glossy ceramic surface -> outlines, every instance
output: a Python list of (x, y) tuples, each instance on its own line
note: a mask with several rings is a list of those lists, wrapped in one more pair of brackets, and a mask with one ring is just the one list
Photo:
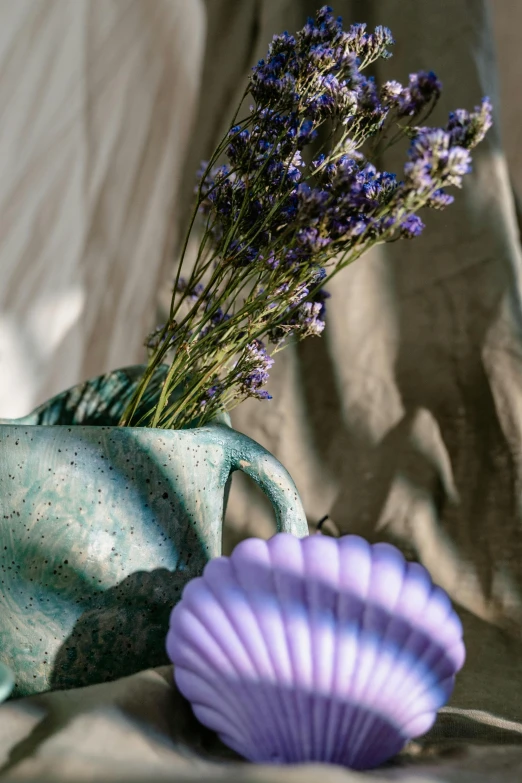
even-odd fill
[[(63, 394), (21, 421), (0, 424), (0, 659), (13, 671), (16, 683), (14, 695), (30, 694), (54, 687), (72, 687), (108, 680), (166, 662), (164, 639), (170, 610), (187, 580), (200, 573), (208, 560), (221, 554), (222, 524), (226, 490), (231, 472), (240, 469), (249, 474), (268, 495), (274, 506), (278, 529), (302, 536), (307, 534), (306, 520), (294, 484), (282, 465), (260, 445), (224, 424), (177, 431), (109, 426), (117, 420), (141, 368), (131, 368)], [(156, 392), (163, 377), (158, 375)]]
[(0, 702), (1, 702), (8, 698), (13, 688), (14, 684), (14, 679), (12, 674), (10, 670), (4, 665), (0, 663)]

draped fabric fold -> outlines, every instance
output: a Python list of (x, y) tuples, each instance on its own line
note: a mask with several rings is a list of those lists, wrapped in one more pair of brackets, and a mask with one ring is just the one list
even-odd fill
[(144, 358), (143, 340), (151, 328), (159, 281), (171, 253), (181, 173), (190, 139), (199, 87), (205, 35), (205, 11), (200, 0), (191, 0), (189, 14), (184, 0), (159, 0), (150, 4), (141, 0), (41, 0), (0, 0), (0, 262), (0, 361), (2, 368), (0, 411), (3, 418), (25, 415), (31, 408), (69, 386), (110, 369), (138, 363)]
[[(434, 69), (444, 84), (443, 96), (430, 122), (444, 123), (450, 110), (475, 106), (485, 94), (493, 99), (497, 124), (474, 154), (474, 171), (447, 211), (426, 215), (427, 228), (421, 239), (380, 247), (337, 276), (332, 284), (324, 337), (310, 339), (279, 354), (272, 372), (270, 402), (249, 401), (233, 414), (233, 424), (263, 444), (286, 465), (301, 492), (311, 527), (327, 513), (340, 533), (356, 532), (372, 540), (388, 540), (423, 562), (456, 603), (465, 622), (469, 662), (458, 679), (453, 703), (458, 707), (483, 709), (494, 715), (522, 723), (522, 511), (520, 502), (522, 422), (522, 359), (521, 254), (515, 205), (502, 139), (500, 101), (493, 36), (493, 17), (485, 0), (427, 2), (423, 0), (366, 1), (363, 5), (347, 0), (334, 6), (347, 22), (362, 21), (390, 26), (396, 41), (393, 59), (378, 65), (377, 78), (407, 80), (409, 72)], [(242, 477), (236, 477), (231, 495), (228, 516), (228, 547), (243, 536), (272, 531), (264, 498)], [(263, 2), (260, 9), (256, 55), (262, 56), (273, 30), (298, 29), (314, 4)], [(384, 168), (400, 173), (405, 147), (391, 149), (382, 162)], [(235, 99), (247, 74), (239, 54), (236, 63), (239, 84)], [(211, 39), (220, 41), (227, 24), (225, 14)], [(513, 182), (519, 180), (515, 160), (511, 160)], [(200, 112), (206, 107), (204, 78)], [(208, 148), (196, 151), (205, 158)]]

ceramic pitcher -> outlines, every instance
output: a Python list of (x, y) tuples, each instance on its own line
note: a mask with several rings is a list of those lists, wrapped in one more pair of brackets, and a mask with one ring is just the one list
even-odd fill
[[(187, 580), (200, 573), (209, 558), (221, 555), (222, 527), (226, 490), (231, 472), (241, 469), (257, 482), (273, 503), (278, 530), (301, 536), (307, 535), (306, 519), (295, 486), (284, 468), (267, 450), (222, 422), (194, 429), (166, 430), (115, 426), (143, 368), (131, 368), (112, 373), (61, 394), (23, 419), (0, 423), (0, 660), (12, 670), (15, 680), (15, 696), (113, 679), (167, 661), (163, 647), (170, 611)], [(143, 405), (147, 405), (159, 390), (165, 371), (160, 368)]]

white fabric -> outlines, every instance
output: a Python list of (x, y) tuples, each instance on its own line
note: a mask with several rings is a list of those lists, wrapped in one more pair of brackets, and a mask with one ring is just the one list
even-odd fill
[(74, 383), (116, 367), (139, 363), (145, 359), (144, 338), (154, 325), (154, 311), (160, 277), (165, 261), (171, 258), (180, 175), (187, 149), (199, 87), (206, 21), (201, 0), (155, 0), (151, 3), (135, 0), (0, 0), (0, 266), (2, 283), (0, 287), (0, 409), (2, 418), (24, 415), (37, 404)]
[(411, 742), (394, 762), (376, 770), (363, 773), (355, 772), (331, 765), (248, 765), (221, 744), (214, 734), (198, 725), (187, 703), (172, 685), (172, 667), (161, 667), (111, 683), (88, 688), (42, 695), (7, 703), (0, 708), (0, 776), (2, 780), (57, 783), (79, 781), (141, 781), (145, 783), (161, 781), (212, 783), (318, 783), (383, 783), (388, 780), (409, 783), (519, 783), (522, 778), (522, 736), (519, 726), (494, 720), (488, 713), (478, 712), (462, 714), (450, 708), (443, 710), (436, 730), (420, 742)]

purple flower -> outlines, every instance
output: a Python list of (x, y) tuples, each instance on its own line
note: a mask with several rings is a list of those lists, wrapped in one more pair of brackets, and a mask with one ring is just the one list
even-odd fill
[(443, 185), (450, 185), (461, 186), (462, 177), (471, 170), (471, 157), (468, 149), (458, 146), (451, 146), (452, 139), (450, 133), (440, 128), (422, 128), (412, 142), (409, 152), (410, 161), (405, 165), (406, 182), (411, 189), (421, 193), (431, 190), (435, 179), (439, 180)]
[(379, 58), (388, 59), (391, 55), (387, 48), (395, 43), (392, 36), (391, 32), (388, 28), (381, 26), (376, 27), (374, 34), (370, 34), (366, 33), (366, 24), (354, 24), (344, 36), (344, 42), (358, 57), (365, 65)]
[(334, 17), (330, 6), (324, 5), (317, 13), (315, 19), (308, 18), (307, 23), (297, 36), (304, 50), (308, 49), (315, 44), (326, 43), (338, 40), (342, 34), (342, 19)]
[(357, 108), (358, 95), (350, 86), (346, 81), (341, 81), (332, 73), (325, 75), (317, 75), (315, 82), (315, 89), (307, 101), (306, 108), (309, 113), (317, 120), (337, 115), (343, 116), (347, 118), (353, 115)]
[(322, 267), (311, 268), (311, 274), (310, 279), (312, 284), (316, 284), (320, 283), (326, 279), (327, 275), (326, 270)]
[(435, 181), (431, 175), (432, 167), (430, 161), (423, 157), (411, 158), (413, 159), (409, 161), (404, 165), (405, 181), (405, 185), (410, 192), (415, 193), (420, 196), (428, 194), (435, 186)]
[(418, 113), (431, 103), (437, 100), (441, 94), (442, 86), (435, 73), (421, 71), (417, 73), (410, 74), (408, 87), (404, 88), (397, 99), (398, 116), (412, 116)]
[(489, 129), (492, 125), (492, 105), (489, 97), (484, 97), (480, 106), (475, 107), (475, 111), (471, 113), (465, 110), (460, 109), (454, 112), (450, 113), (446, 130), (450, 133), (451, 144), (468, 148), (472, 148), (482, 140)]
[(331, 238), (326, 236), (321, 236), (317, 228), (313, 227), (308, 227), (297, 231), (296, 240), (299, 246), (308, 250), (311, 254), (316, 253), (328, 246), (331, 242)]
[(471, 155), (469, 150), (462, 147), (454, 146), (449, 149), (443, 172), (442, 179), (446, 185), (453, 185), (459, 187), (461, 186), (463, 176), (471, 171)]
[(400, 223), (400, 235), (404, 238), (410, 239), (419, 236), (422, 232), (425, 226), (421, 219), (416, 214), (410, 214)]
[(296, 151), (292, 157), (288, 165), (287, 176), (289, 181), (293, 182), (297, 182), (301, 177), (301, 172), (298, 167), (303, 167), (304, 165), (300, 151)]
[(214, 398), (223, 392), (225, 387), (222, 382), (216, 381), (212, 386), (207, 389), (201, 397), (199, 401), (199, 408), (203, 411), (212, 400)]
[(312, 217), (320, 215), (324, 210), (326, 204), (330, 199), (329, 191), (319, 188), (312, 188), (306, 183), (301, 183), (296, 189), (297, 204), (301, 214), (305, 213)]
[(432, 195), (427, 202), (426, 206), (432, 208), (441, 210), (453, 203), (454, 199), (452, 195), (448, 194), (442, 189), (438, 189)]
[(323, 332), (325, 325), (324, 320), (320, 317), (322, 309), (320, 303), (306, 302), (300, 306), (296, 322), (302, 327), (302, 331), (308, 336), (318, 336)]
[(230, 161), (234, 164), (239, 164), (249, 151), (249, 144), (251, 135), (248, 129), (244, 129), (240, 126), (233, 126), (228, 134), (231, 139), (227, 149), (227, 154)]
[[(357, 104), (362, 113), (363, 126), (367, 133), (373, 133), (381, 127), (387, 115), (388, 111), (387, 107), (381, 103), (378, 89), (375, 81), (373, 77), (363, 77), (357, 91)], [(357, 121), (359, 125), (359, 117)]]
[(276, 270), (279, 266), (280, 262), (272, 251), (265, 260), (265, 263), (268, 268), (272, 270)]
[(303, 301), (309, 294), (309, 288), (307, 287), (308, 283), (300, 283), (292, 292), (288, 297), (289, 306), (293, 306)]
[(320, 289), (314, 296), (314, 303), (320, 304), (320, 309), (317, 317), (324, 321), (326, 313), (326, 300), (331, 297), (330, 293), (324, 289)]
[(268, 354), (262, 342), (258, 340), (255, 340), (246, 346), (244, 353), (236, 365), (237, 372), (236, 377), (240, 395), (246, 397), (253, 397), (259, 399), (272, 399), (267, 391), (262, 388), (266, 383), (269, 377), (269, 370), (272, 366), (274, 361)]
[(314, 126), (314, 122), (310, 119), (308, 119), (303, 121), (299, 127), (298, 132), (298, 141), (301, 148), (304, 146), (309, 144), (314, 141), (317, 137), (317, 131)]
[(381, 88), (380, 95), (381, 102), (386, 106), (397, 106), (403, 92), (403, 86), (397, 81), (387, 81)]
[[(300, 284), (288, 299), (291, 304), (288, 310), (290, 311), (286, 321), (278, 324), (270, 329), (269, 334), (270, 341), (275, 344), (281, 344), (289, 334), (293, 334), (301, 338), (308, 336), (319, 336), (325, 328), (326, 301), (331, 295), (324, 289), (319, 289), (309, 301), (303, 301), (309, 296), (309, 290), (305, 284)], [(325, 270), (315, 270), (310, 283), (316, 284), (326, 277)], [(299, 305), (295, 311), (291, 309)]]

